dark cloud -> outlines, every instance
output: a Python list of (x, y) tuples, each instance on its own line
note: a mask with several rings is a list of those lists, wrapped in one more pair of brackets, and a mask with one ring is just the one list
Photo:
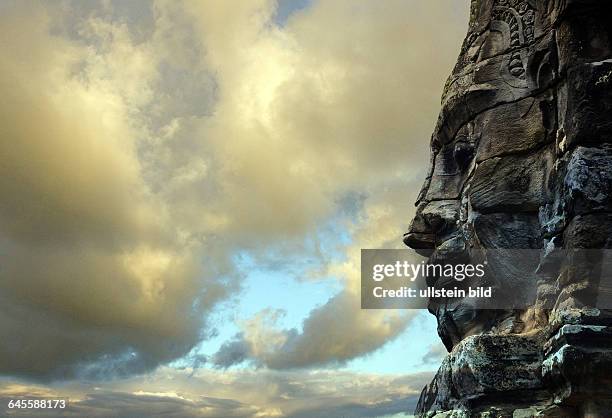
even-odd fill
[[(59, 417), (105, 417), (128, 418), (157, 417), (190, 418), (224, 417), (231, 418), (253, 418), (255, 413), (254, 409), (235, 400), (204, 397), (197, 400), (188, 400), (177, 397), (111, 392), (86, 394), (85, 399), (71, 402), (66, 410), (11, 410), (11, 416), (46, 417), (52, 418)], [(9, 400), (15, 398), (0, 397), (3, 406), (8, 404)], [(44, 398), (28, 397), (28, 399), (46, 399)]]
[(212, 361), (215, 366), (222, 368), (227, 368), (231, 366), (239, 364), (247, 360), (251, 357), (251, 348), (248, 342), (244, 340), (244, 336), (242, 333), (238, 333), (233, 339), (222, 344), (222, 345), (212, 358)]
[(448, 353), (444, 345), (440, 343), (436, 343), (429, 346), (427, 352), (422, 358), (422, 364), (439, 364), (441, 361)]

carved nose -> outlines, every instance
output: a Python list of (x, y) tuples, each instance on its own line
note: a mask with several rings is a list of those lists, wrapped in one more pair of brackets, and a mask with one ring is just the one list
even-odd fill
[(435, 235), (430, 225), (425, 221), (421, 211), (417, 211), (416, 215), (412, 221), (407, 232), (404, 234), (403, 239), (404, 244), (413, 249), (419, 254), (426, 256), (435, 246)]
[(458, 217), (459, 207), (459, 202), (455, 200), (445, 200), (441, 201), (433, 201), (420, 205), (414, 218), (408, 230), (404, 235), (403, 242), (408, 246), (416, 250), (416, 252), (422, 255), (429, 255), (436, 244), (436, 239), (444, 235), (451, 234)]

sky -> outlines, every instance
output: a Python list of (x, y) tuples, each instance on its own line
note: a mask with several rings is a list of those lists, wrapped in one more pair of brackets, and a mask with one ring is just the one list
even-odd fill
[(409, 417), (423, 385), (433, 376), (444, 350), (436, 335), (434, 316), (415, 310), (361, 310), (358, 255), (361, 248), (402, 248), (401, 237), (410, 222), (429, 156), (429, 140), (438, 113), (442, 86), (456, 59), (468, 22), (467, 0), (338, 0), (62, 1), (44, 2), (0, 0), (0, 309), (0, 405), (17, 396), (70, 398), (71, 410), (62, 416), (291, 417)]

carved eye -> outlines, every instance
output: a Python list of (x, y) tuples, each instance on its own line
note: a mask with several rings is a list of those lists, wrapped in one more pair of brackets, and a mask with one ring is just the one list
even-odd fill
[(474, 155), (474, 146), (472, 143), (464, 142), (456, 142), (453, 152), (455, 160), (458, 166), (462, 169), (467, 167), (471, 161)]

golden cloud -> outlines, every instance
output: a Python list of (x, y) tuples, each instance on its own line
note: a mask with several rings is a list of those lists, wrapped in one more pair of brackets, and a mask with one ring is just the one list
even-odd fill
[[(343, 278), (345, 289), (305, 319), (303, 333), (259, 325), (244, 334), (251, 359), (271, 367), (286, 368), (345, 361), (376, 349), (405, 329), (410, 317), (396, 313), (370, 313), (359, 310), (357, 260), (360, 246), (399, 244), (400, 235), (411, 215), (414, 188), (422, 170), (443, 79), (452, 63), (464, 31), (466, 10), (457, 11), (452, 0), (425, 2), (390, 0), (382, 2), (320, 1), (294, 15), (281, 27), (274, 23), (276, 1), (132, 3), (141, 21), (126, 20), (109, 2), (84, 6), (18, 2), (3, 5), (0, 21), (0, 163), (0, 319), (0, 333), (12, 336), (0, 342), (0, 373), (52, 377), (140, 372), (186, 354), (207, 332), (207, 313), (239, 286), (239, 275), (231, 261), (236, 251), (283, 247), (292, 248), (339, 211), (338, 201), (351, 192), (367, 196), (358, 221), (343, 217), (354, 241), (344, 249), (348, 260), (321, 267)], [(280, 338), (273, 344), (259, 344), (258, 335), (272, 332)]]
[[(135, 377), (117, 380), (111, 383), (70, 385), (63, 384), (45, 387), (8, 381), (0, 382), (0, 399), (3, 409), (9, 400), (21, 396), (49, 398), (69, 398), (69, 412), (74, 416), (101, 417), (109, 416), (109, 410), (116, 417), (150, 416), (259, 418), (287, 417), (292, 418), (322, 417), (335, 418), (350, 416), (356, 418), (362, 417), (401, 416), (415, 406), (421, 388), (431, 377), (431, 373), (420, 373), (402, 376), (389, 375), (379, 376), (372, 374), (337, 371), (319, 372), (294, 372), (246, 371), (179, 370), (163, 367), (146, 377)], [(53, 411), (45, 411), (45, 417), (52, 417)], [(57, 416), (66, 416), (66, 411), (58, 411)], [(20, 411), (14, 411), (15, 416), (20, 416)]]

